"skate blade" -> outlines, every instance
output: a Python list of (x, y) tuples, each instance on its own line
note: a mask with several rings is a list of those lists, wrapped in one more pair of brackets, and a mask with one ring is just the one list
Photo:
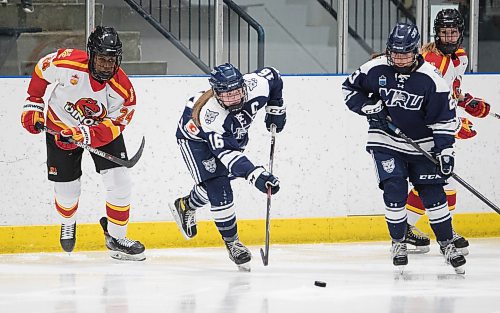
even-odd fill
[(429, 252), (430, 251), (430, 247), (428, 246), (417, 246), (414, 248), (408, 248), (407, 251), (408, 254), (424, 254)]
[(187, 241), (188, 240), (193, 239), (187, 235), (184, 231), (182, 225), (182, 223), (177, 213), (177, 209), (176, 209), (174, 204), (173, 203), (169, 203), (169, 207), (172, 215), (181, 233)]
[(462, 266), (455, 267), (454, 269), (456, 274), (463, 275), (465, 275), (465, 268), (462, 264)]
[(109, 251), (110, 257), (117, 260), (128, 261), (144, 261), (146, 258), (144, 254), (145, 253), (142, 253), (134, 255), (127, 254), (119, 251)]
[(248, 262), (246, 263), (237, 265), (238, 269), (238, 271), (243, 272), (251, 272), (250, 262)]
[(404, 274), (404, 270), (406, 265), (400, 265), (398, 266), (394, 266), (396, 267), (396, 271), (399, 275), (403, 275)]

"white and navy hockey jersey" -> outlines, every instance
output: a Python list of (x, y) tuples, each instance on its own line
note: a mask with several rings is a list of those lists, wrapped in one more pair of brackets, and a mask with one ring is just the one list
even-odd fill
[(200, 125), (196, 125), (192, 117), (194, 104), (203, 93), (199, 93), (189, 98), (177, 128), (176, 138), (205, 142), (214, 155), (224, 164), (231, 174), (237, 177), (243, 177), (255, 167), (243, 153), (249, 139), (248, 131), (258, 111), (265, 106), (269, 100), (278, 100), (282, 98), (282, 91), (283, 85), (281, 77), (278, 71), (271, 67), (265, 67), (244, 75), (247, 99), (241, 111), (233, 113), (223, 108), (212, 96), (201, 109), (199, 116)]
[[(384, 102), (393, 124), (427, 151), (438, 151), (454, 145), (454, 135), (460, 125), (456, 116), (456, 101), (452, 97), (447, 83), (442, 77), (439, 71), (432, 65), (424, 61), (419, 55), (417, 70), (409, 75), (399, 74), (392, 66), (388, 65), (386, 55), (371, 60), (364, 64), (343, 82), (344, 100), (349, 109), (363, 116), (361, 108), (366, 101), (372, 97), (380, 99)], [(379, 151), (390, 150), (413, 155), (421, 154), (396, 135), (377, 129), (370, 128), (368, 132), (367, 150), (375, 150)]]

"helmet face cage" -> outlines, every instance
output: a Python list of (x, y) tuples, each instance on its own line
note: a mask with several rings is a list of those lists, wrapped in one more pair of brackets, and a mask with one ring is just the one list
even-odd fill
[[(388, 39), (386, 49), (386, 54), (388, 62), (397, 72), (404, 74), (409, 74), (414, 68), (417, 62), (417, 58), (419, 51), (420, 37), (418, 29), (415, 25), (402, 23), (398, 23), (393, 29)], [(392, 56), (392, 53), (401, 54), (407, 54), (412, 53), (412, 59), (411, 63), (405, 66), (398, 66)]]
[[(247, 94), (245, 82), (240, 71), (231, 64), (225, 62), (225, 64), (215, 67), (210, 74), (209, 82), (215, 94), (215, 96), (219, 104), (225, 109), (231, 112), (237, 112), (242, 109), (247, 100)], [(227, 104), (227, 99), (236, 97), (236, 102)], [(228, 92), (236, 91), (241, 89), (241, 93), (235, 93), (229, 97), (227, 95)]]
[[(112, 78), (118, 70), (122, 59), (122, 44), (117, 33), (113, 27), (97, 26), (95, 30), (89, 35), (87, 46), (87, 52), (89, 56), (89, 70), (92, 76), (97, 80), (103, 82)], [(98, 55), (101, 56), (108, 56), (115, 57), (115, 65), (113, 71), (99, 71), (96, 67), (96, 59)]]
[[(442, 9), (436, 16), (434, 23), (435, 40), (436, 46), (443, 54), (451, 54), (457, 51), (461, 44), (463, 40), (464, 26), (464, 20), (462, 16), (458, 10), (454, 9)], [(459, 37), (456, 42), (452, 43), (446, 43), (441, 40), (439, 33), (442, 28), (457, 28), (459, 33)]]

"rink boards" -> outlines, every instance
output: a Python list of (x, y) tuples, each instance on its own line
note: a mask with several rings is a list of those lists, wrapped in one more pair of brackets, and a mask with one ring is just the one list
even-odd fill
[[(364, 151), (367, 128), (366, 120), (348, 111), (343, 103), (340, 85), (346, 76), (285, 76), (283, 95), (288, 108), (288, 120), (285, 130), (277, 136), (274, 169), (281, 182), (281, 191), (272, 199), (272, 243), (297, 243), (384, 240), (388, 237), (383, 217), (384, 207), (381, 192), (378, 188), (370, 155)], [(144, 242), (149, 247), (213, 246), (221, 243), (212, 221), (208, 208), (198, 213), (200, 233), (196, 239), (188, 242), (181, 237), (168, 210), (168, 203), (188, 192), (192, 184), (192, 180), (181, 158), (174, 135), (180, 115), (187, 98), (194, 92), (208, 88), (207, 77), (136, 77), (132, 78), (138, 99), (137, 111), (131, 124), (124, 133), (129, 153), (135, 153), (143, 136), (147, 137), (143, 157), (131, 172), (134, 183), (129, 236)], [(31, 136), (20, 125), (21, 110), (29, 80), (25, 78), (0, 78), (3, 91), (0, 95), (0, 122), (4, 130), (0, 135), (0, 174), (2, 181), (0, 192), (0, 253), (24, 251), (59, 251), (59, 218), (54, 208), (52, 186), (46, 179), (44, 136)], [(488, 118), (482, 120), (471, 118), (478, 133), (477, 137), (457, 143), (457, 173), (493, 202), (500, 203), (500, 194), (496, 185), (500, 172), (500, 168), (495, 166), (500, 150), (500, 120)], [(77, 250), (104, 249), (102, 232), (96, 223), (105, 212), (103, 186), (89, 156), (85, 154), (83, 162), (82, 193), (77, 214), (78, 226)], [(266, 196), (242, 180), (234, 181), (235, 205), (242, 240), (248, 244), (260, 245), (264, 243)], [(459, 186), (455, 227), (467, 237), (499, 236), (500, 220), (496, 213)], [(500, 112), (500, 107), (495, 101), (500, 98), (500, 75), (467, 75), (464, 79), (463, 90), (476, 96), (485, 98), (492, 106), (492, 112)], [(256, 165), (268, 165), (270, 137), (264, 126), (264, 113), (259, 112), (250, 131), (250, 141), (246, 153)]]

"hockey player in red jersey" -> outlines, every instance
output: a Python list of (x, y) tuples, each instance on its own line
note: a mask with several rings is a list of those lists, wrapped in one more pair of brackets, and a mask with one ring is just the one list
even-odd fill
[[(463, 40), (464, 20), (457, 9), (442, 9), (437, 15), (434, 22), (435, 42), (425, 44), (422, 48), (422, 54), (427, 62), (431, 63), (439, 70), (451, 89), (454, 97), (458, 102), (458, 106), (462, 108), (473, 117), (482, 118), (487, 117), (491, 106), (482, 99), (476, 98), (468, 93), (462, 94), (461, 87), (461, 81), (468, 64), (467, 54), (461, 45)], [(424, 206), (415, 188), (409, 192), (407, 203), (408, 223), (406, 243), (416, 246), (415, 253), (425, 253), (429, 251), (430, 240), (428, 236), (417, 229), (415, 224), (425, 212)], [(476, 133), (470, 120), (464, 117), (460, 117), (462, 124), (460, 130), (456, 135), (456, 139), (468, 139), (474, 137)], [(456, 188), (453, 180), (449, 180), (445, 188), (450, 212), (455, 209), (456, 199)], [(454, 244), (464, 255), (468, 254), (468, 241), (454, 231)]]
[[(28, 89), (28, 96), (24, 105), (21, 120), (22, 125), (29, 133), (36, 134), (41, 132), (44, 125), (59, 133), (54, 136), (46, 132), (48, 179), (54, 182), (55, 206), (61, 221), (60, 243), (64, 251), (69, 252), (73, 251), (76, 240), (76, 216), (81, 188), (81, 164), (83, 149), (68, 141), (69, 138), (101, 150), (122, 159), (128, 159), (122, 132), (131, 121), (136, 107), (136, 97), (133, 86), (120, 66), (122, 55), (122, 44), (114, 28), (99, 26), (88, 37), (87, 52), (74, 49), (61, 49), (44, 57), (36, 64)], [(128, 169), (91, 153), (97, 172), (101, 174), (106, 192), (106, 217), (101, 218), (100, 223), (104, 230), (106, 245), (114, 259), (145, 260), (144, 247), (140, 242), (126, 238), (129, 215), (132, 184)], [(49, 84), (56, 85), (46, 104), (43, 98)]]

